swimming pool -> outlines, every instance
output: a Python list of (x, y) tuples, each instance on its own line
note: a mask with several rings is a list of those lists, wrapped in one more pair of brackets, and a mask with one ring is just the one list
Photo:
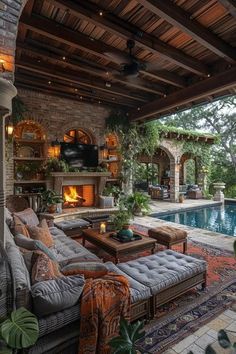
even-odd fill
[(197, 209), (166, 214), (165, 215), (153, 214), (151, 216), (156, 218), (189, 226), (199, 228), (206, 229), (212, 231), (222, 233), (231, 236), (236, 236), (236, 204), (227, 204), (229, 205), (222, 206), (204, 207)]

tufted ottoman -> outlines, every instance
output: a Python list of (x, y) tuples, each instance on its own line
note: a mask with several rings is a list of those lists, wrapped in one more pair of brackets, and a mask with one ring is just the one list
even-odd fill
[(129, 276), (150, 289), (152, 295), (151, 308), (151, 313), (155, 316), (158, 307), (173, 299), (199, 284), (201, 284), (204, 289), (206, 285), (206, 271), (207, 265), (205, 261), (170, 250), (166, 250), (152, 255), (140, 258), (136, 260), (118, 264), (117, 267)]
[(82, 235), (82, 230), (91, 227), (91, 224), (87, 221), (83, 219), (77, 218), (78, 219), (67, 220), (56, 222), (54, 222), (55, 226), (63, 231), (67, 236), (72, 237), (78, 237)]
[(154, 238), (157, 242), (158, 243), (163, 245), (170, 249), (172, 245), (180, 243), (183, 243), (183, 253), (186, 253), (187, 249), (187, 231), (183, 230), (169, 226), (163, 226), (154, 228), (148, 230), (148, 233), (149, 237)]

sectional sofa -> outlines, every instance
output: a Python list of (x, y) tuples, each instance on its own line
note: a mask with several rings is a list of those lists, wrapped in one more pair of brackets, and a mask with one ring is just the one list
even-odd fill
[[(189, 289), (200, 284), (205, 288), (206, 282), (206, 262), (170, 250), (166, 250), (149, 256), (139, 258), (135, 260), (116, 265), (111, 262), (104, 263), (108, 270), (117, 273), (122, 274), (129, 279), (131, 298), (131, 316), (133, 320), (143, 317), (154, 317), (158, 310), (158, 307), (185, 292)], [(1, 287), (0, 298), (0, 317), (3, 317), (10, 313), (15, 302), (16, 307), (23, 306), (35, 312), (34, 304), (32, 300), (30, 277), (24, 258), (20, 250), (16, 245), (12, 234), (7, 225), (6, 244), (5, 251), (1, 246), (0, 271), (0, 283)], [(80, 308), (79, 302), (76, 305), (50, 314), (45, 316), (40, 316), (40, 309), (37, 308), (37, 314), (39, 322), (40, 335), (36, 344), (26, 352), (30, 353), (41, 353), (48, 354), (57, 353), (74, 354), (78, 352)], [(51, 227), (50, 231), (55, 242), (54, 247), (59, 264), (66, 264), (82, 258), (89, 261), (94, 260), (100, 261), (98, 257), (94, 254), (75, 241), (66, 236), (63, 231), (55, 227)]]

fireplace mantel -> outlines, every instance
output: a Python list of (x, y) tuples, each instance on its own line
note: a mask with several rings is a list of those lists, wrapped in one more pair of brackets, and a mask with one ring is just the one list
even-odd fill
[(109, 172), (91, 172), (85, 171), (87, 172), (55, 172), (51, 173), (51, 176), (54, 177), (110, 177), (111, 175), (111, 173)]
[(61, 194), (62, 194), (62, 188), (63, 186), (74, 185), (87, 184), (87, 183), (96, 185), (95, 186), (95, 202), (97, 207), (98, 205), (98, 196), (101, 195), (105, 186), (107, 178), (111, 176), (111, 172), (91, 172), (85, 171), (87, 172), (57, 172), (51, 173), (51, 175), (53, 179), (53, 188), (56, 193)]

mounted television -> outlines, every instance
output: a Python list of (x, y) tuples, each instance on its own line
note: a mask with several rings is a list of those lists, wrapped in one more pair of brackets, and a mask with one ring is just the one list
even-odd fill
[(65, 160), (70, 166), (75, 167), (97, 167), (98, 165), (98, 146), (96, 145), (91, 145), (75, 143), (61, 143), (61, 158)]

